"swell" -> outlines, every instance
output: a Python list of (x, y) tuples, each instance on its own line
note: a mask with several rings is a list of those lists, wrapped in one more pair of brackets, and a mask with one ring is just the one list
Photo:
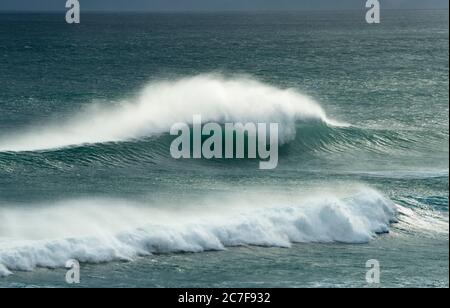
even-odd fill
[[(322, 158), (325, 154), (332, 158), (344, 155), (354, 156), (368, 154), (382, 157), (387, 155), (392, 157), (396, 156), (419, 157), (424, 153), (429, 152), (429, 145), (421, 145), (422, 137), (413, 136), (407, 132), (396, 132), (388, 130), (372, 129), (367, 129), (351, 126), (342, 127), (329, 125), (319, 120), (305, 120), (296, 122), (294, 132), (289, 133), (292, 139), (281, 145), (280, 150), (280, 158), (290, 163), (305, 159), (317, 157)], [(169, 168), (173, 165), (180, 167), (170, 155), (170, 145), (174, 138), (166, 133), (162, 133), (151, 137), (136, 138), (128, 141), (78, 145), (59, 149), (23, 152), (0, 152), (0, 169), (4, 172), (12, 172), (19, 167), (31, 167), (63, 169), (78, 166), (107, 166), (126, 167), (136, 165), (150, 165)], [(245, 164), (246, 160), (215, 160), (215, 164)], [(204, 163), (204, 161), (190, 160), (189, 164)], [(428, 136), (428, 140), (433, 139), (432, 135)], [(436, 138), (435, 143), (441, 142)], [(439, 147), (435, 146), (435, 153)], [(186, 160), (183, 164), (188, 164)]]
[(449, 229), (449, 205), (448, 194), (446, 195), (414, 196), (410, 195), (395, 198), (395, 201), (398, 207), (398, 214), (401, 222), (397, 227), (410, 234), (413, 234), (417, 236), (418, 232), (423, 235), (424, 234), (434, 235), (439, 234), (445, 234), (448, 239)]

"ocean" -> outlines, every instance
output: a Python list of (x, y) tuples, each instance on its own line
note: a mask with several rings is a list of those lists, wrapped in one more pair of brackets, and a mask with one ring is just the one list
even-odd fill
[[(72, 258), (81, 262), (80, 287), (449, 287), (449, 26), (448, 10), (400, 11), (383, 11), (380, 25), (367, 25), (364, 11), (319, 12), (197, 13), (82, 13), (80, 25), (65, 24), (64, 13), (0, 13), (0, 287), (73, 287), (66, 282), (66, 262)], [(170, 127), (177, 122), (190, 122), (195, 113), (212, 122), (272, 122), (280, 124), (279, 163), (275, 170), (260, 170), (255, 159), (173, 159), (170, 154)], [(378, 262), (381, 272), (379, 284), (372, 284), (366, 279), (369, 259)]]

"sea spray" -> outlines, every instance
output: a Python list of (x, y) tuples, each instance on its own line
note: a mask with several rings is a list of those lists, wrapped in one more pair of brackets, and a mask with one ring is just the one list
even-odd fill
[(65, 123), (49, 123), (43, 127), (34, 127), (6, 135), (0, 135), (0, 152), (38, 151), (90, 144), (125, 141), (169, 132), (172, 125), (179, 122), (192, 124), (193, 115), (201, 114), (204, 121), (222, 123), (229, 122), (280, 123), (280, 144), (285, 143), (295, 138), (295, 122), (304, 119), (318, 120), (330, 124), (339, 124), (329, 119), (324, 111), (317, 102), (293, 89), (283, 89), (249, 78), (240, 77), (228, 78), (217, 75), (207, 74), (170, 81), (150, 83), (135, 97), (110, 106), (96, 106), (73, 116)]
[(5, 275), (14, 270), (32, 270), (37, 267), (64, 267), (66, 261), (71, 259), (95, 263), (116, 260), (132, 260), (136, 257), (157, 253), (196, 252), (225, 249), (232, 246), (253, 245), (272, 247), (289, 247), (294, 243), (321, 242), (366, 243), (378, 234), (388, 232), (390, 224), (396, 221), (396, 207), (390, 200), (374, 190), (363, 187), (355, 187), (351, 189), (322, 189), (314, 193), (304, 194), (267, 193), (258, 192), (210, 198), (203, 197), (203, 201), (191, 202), (182, 207), (174, 207), (167, 203), (150, 206), (128, 201), (95, 199), (63, 202), (50, 207), (34, 205), (30, 208), (16, 208), (0, 207), (2, 225), (0, 231), (0, 270)]

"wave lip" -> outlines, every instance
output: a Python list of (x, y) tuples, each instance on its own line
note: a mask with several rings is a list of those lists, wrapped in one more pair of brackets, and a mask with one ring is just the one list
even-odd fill
[(270, 198), (252, 197), (234, 197), (227, 200), (221, 200), (207, 206), (172, 209), (165, 207), (150, 208), (146, 206), (128, 203), (95, 200), (70, 202), (46, 208), (25, 210), (13, 208), (0, 210), (0, 215), (5, 223), (0, 228), (0, 275), (9, 275), (13, 271), (29, 271), (39, 267), (64, 267), (66, 261), (70, 259), (93, 263), (106, 262), (117, 260), (132, 260), (137, 257), (153, 254), (221, 250), (234, 246), (253, 245), (269, 247), (289, 247), (294, 243), (322, 242), (366, 243), (378, 234), (388, 232), (390, 224), (396, 221), (396, 208), (392, 202), (377, 192), (370, 189), (365, 188), (351, 194), (323, 192), (309, 196), (283, 196)]
[(330, 124), (337, 124), (328, 118), (325, 112), (316, 102), (293, 89), (282, 89), (248, 78), (226, 78), (219, 75), (205, 74), (173, 81), (155, 82), (145, 87), (138, 96), (130, 100), (125, 100), (111, 106), (94, 106), (82, 113), (76, 115), (66, 123), (48, 124), (43, 128), (34, 128), (6, 136), (0, 136), (0, 152), (17, 152), (50, 150), (73, 146), (111, 142), (119, 142), (167, 133), (173, 124), (181, 122), (191, 124), (193, 115), (198, 114), (206, 121), (222, 123), (228, 122), (279, 123), (281, 128), (280, 141), (288, 141), (295, 137), (295, 122), (304, 119), (315, 119)]

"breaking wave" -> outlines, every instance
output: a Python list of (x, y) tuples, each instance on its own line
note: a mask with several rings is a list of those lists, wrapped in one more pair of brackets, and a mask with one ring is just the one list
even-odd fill
[(234, 246), (251, 245), (271, 247), (289, 247), (294, 243), (321, 242), (366, 243), (378, 234), (388, 232), (391, 223), (396, 222), (396, 207), (393, 202), (376, 191), (363, 187), (351, 189), (312, 192), (307, 195), (295, 194), (263, 195), (259, 193), (208, 199), (181, 208), (167, 204), (146, 204), (115, 200), (83, 200), (62, 202), (51, 206), (13, 207), (0, 207), (0, 275), (8, 275), (15, 271), (29, 271), (39, 267), (62, 268), (69, 259), (95, 263), (119, 260), (132, 260), (137, 257), (153, 254), (221, 250)]
[(218, 75), (206, 74), (172, 81), (155, 82), (148, 85), (133, 99), (120, 101), (109, 106), (92, 106), (87, 110), (74, 116), (65, 123), (47, 124), (43, 127), (34, 127), (24, 131), (0, 137), (0, 152), (42, 151), (91, 144), (128, 141), (157, 135), (169, 132), (171, 126), (177, 122), (192, 123), (193, 115), (198, 114), (202, 116), (203, 120), (221, 123), (231, 122), (280, 123), (280, 142), (287, 142), (295, 137), (295, 123), (300, 120), (315, 120), (331, 125), (338, 124), (327, 117), (323, 109), (312, 99), (293, 89), (282, 89), (248, 78), (226, 78)]

